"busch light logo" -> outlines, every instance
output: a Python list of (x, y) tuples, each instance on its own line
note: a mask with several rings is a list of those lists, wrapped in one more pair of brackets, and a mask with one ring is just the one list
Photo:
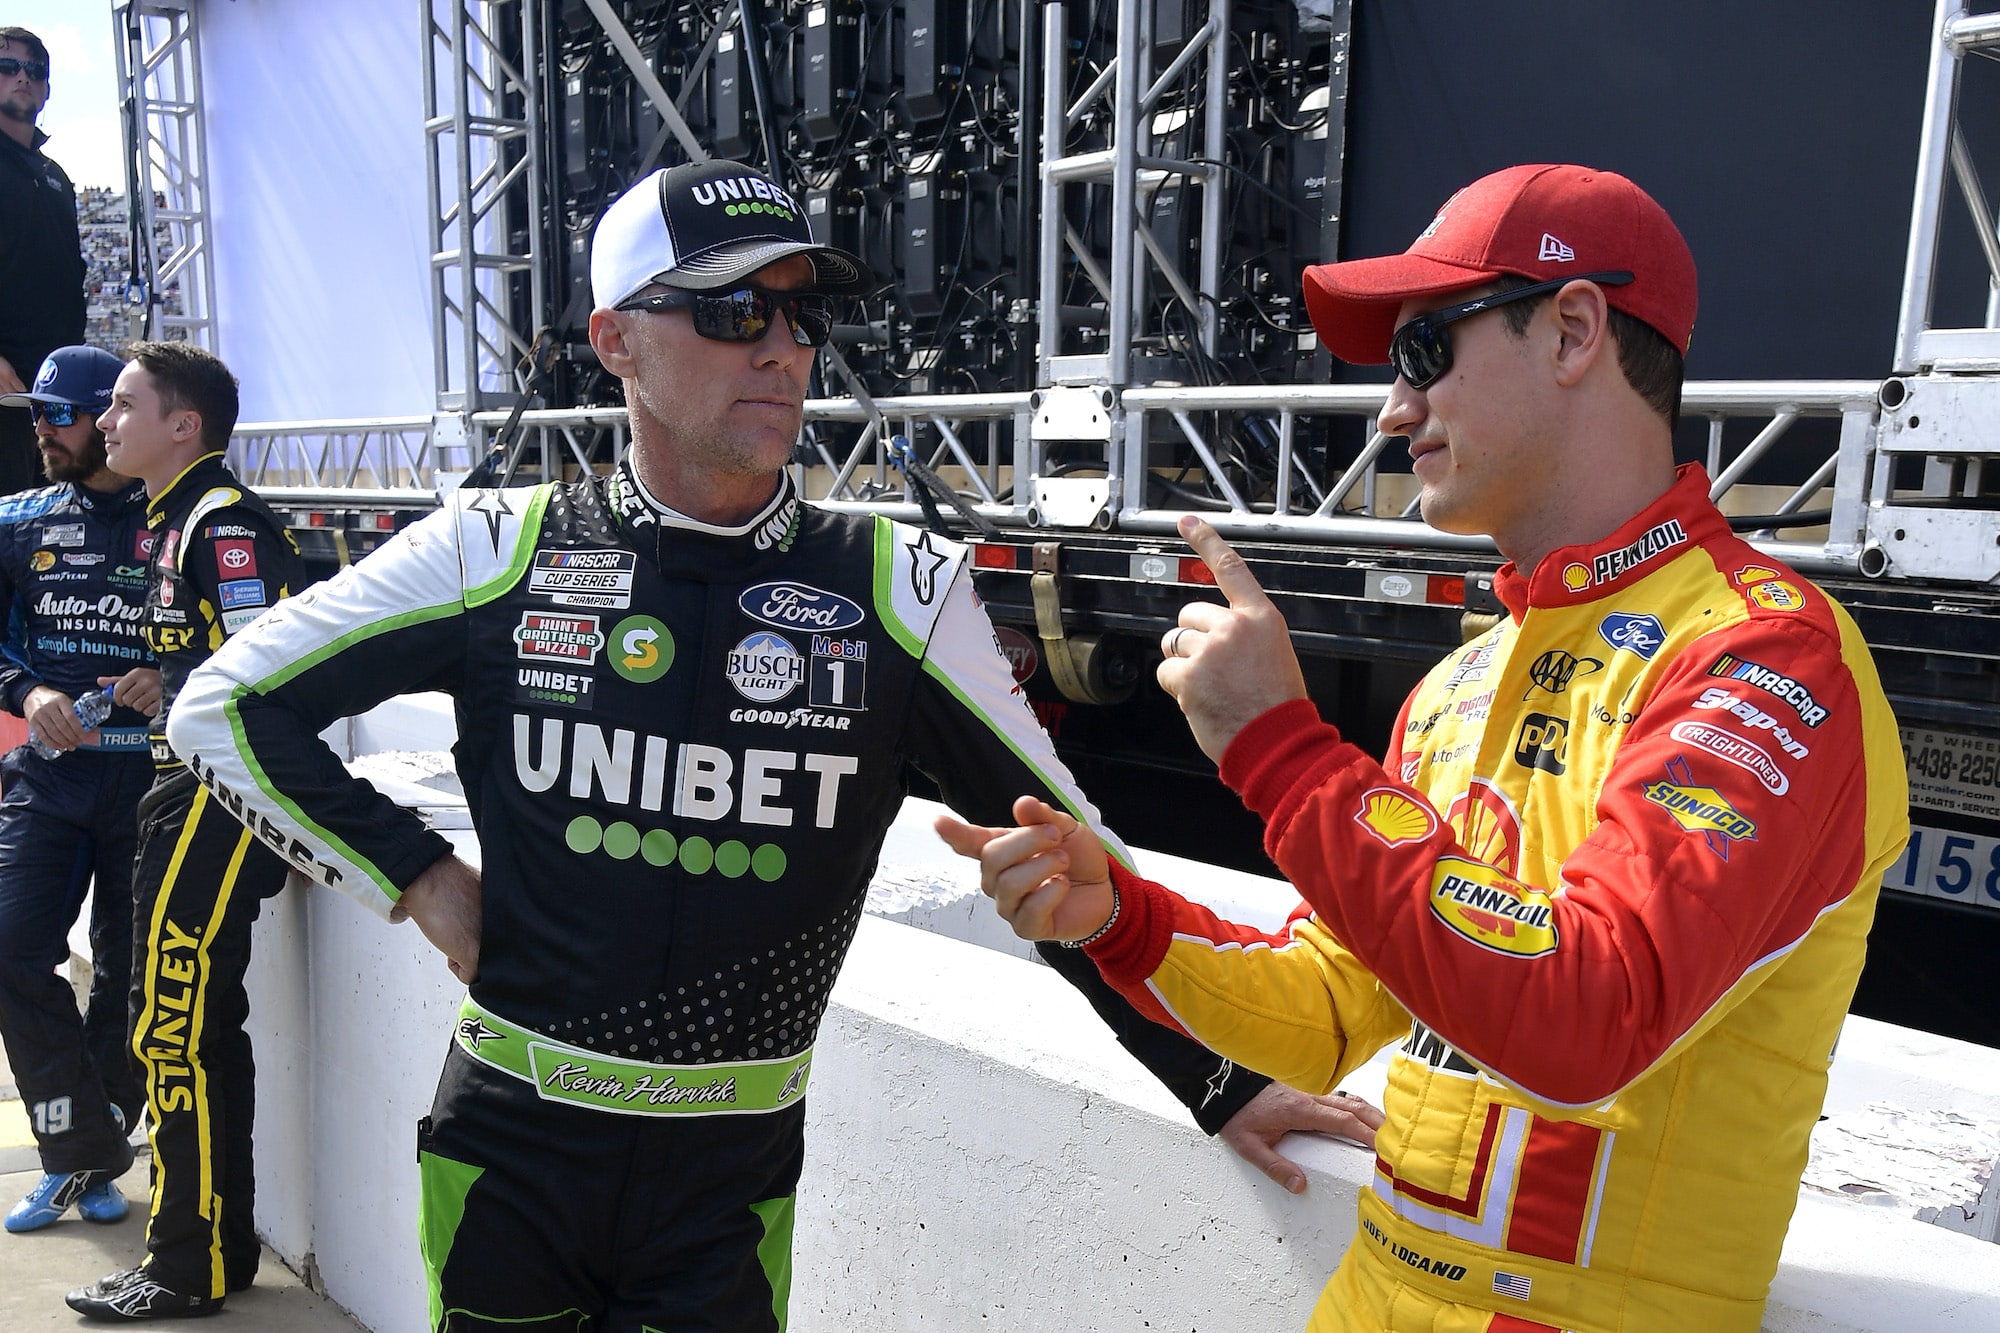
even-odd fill
[(1660, 619), (1650, 614), (1614, 612), (1600, 623), (1599, 632), (1603, 639), (1615, 649), (1632, 652), (1643, 660), (1651, 661), (1665, 641), (1665, 631)]
[(865, 617), (860, 606), (840, 595), (806, 585), (780, 581), (753, 585), (739, 596), (739, 607), (750, 619), (779, 628), (828, 633), (860, 625)]
[(806, 678), (806, 662), (789, 641), (765, 630), (747, 636), (727, 654), (725, 672), (732, 685), (744, 698), (761, 703), (773, 702), (787, 696)]

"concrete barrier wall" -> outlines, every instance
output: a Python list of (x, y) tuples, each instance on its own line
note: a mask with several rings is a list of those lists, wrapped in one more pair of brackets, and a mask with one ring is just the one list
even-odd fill
[[(1308, 1168), (1309, 1193), (1289, 1197), (1211, 1140), (1119, 1049), (1079, 996), (1047, 969), (994, 950), (877, 918), (865, 919), (825, 1021), (809, 1104), (809, 1149), (799, 1211), (793, 1328), (800, 1333), (870, 1330), (1196, 1329), (1204, 1333), (1297, 1330), (1353, 1231), (1355, 1195), (1370, 1179), (1371, 1155), (1341, 1142), (1293, 1140), (1286, 1149)], [(414, 1123), (427, 1109), (460, 990), (412, 925), (390, 927), (334, 893), (292, 888), (265, 908), (251, 979), (259, 1062), (259, 1227), (279, 1252), (377, 1333), (421, 1330), (425, 1290), (417, 1255)], [(1916, 1220), (1893, 1208), (1805, 1194), (1765, 1324), (1774, 1331), (2000, 1329), (2000, 1250)], [(2000, 1122), (2000, 1055), (1853, 1019), (1840, 1052), (1830, 1110), (1859, 1110), (1884, 1091), (1910, 1107), (1955, 1108)], [(891, 909), (943, 926), (986, 919), (954, 897), (912, 905), (908, 886), (934, 880), (947, 858), (924, 840), (919, 812), (891, 838), (885, 859)], [(401, 702), (352, 727), (355, 751), (435, 750), (449, 714)], [(1282, 887), (1157, 861), (1152, 873), (1195, 874), (1251, 914), (1282, 913)], [(1349, 1086), (1370, 1096), (1379, 1090), (1381, 1064)]]

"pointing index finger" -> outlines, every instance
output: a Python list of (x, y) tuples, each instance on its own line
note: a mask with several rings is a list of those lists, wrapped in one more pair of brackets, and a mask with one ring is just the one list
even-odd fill
[(1214, 576), (1216, 584), (1232, 608), (1240, 610), (1269, 605), (1268, 598), (1243, 559), (1212, 526), (1194, 515), (1184, 515), (1178, 522), (1179, 533), (1201, 557)]

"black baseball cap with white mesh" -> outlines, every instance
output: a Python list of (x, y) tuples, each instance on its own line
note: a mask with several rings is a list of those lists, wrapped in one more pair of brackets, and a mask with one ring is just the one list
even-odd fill
[(771, 263), (800, 254), (812, 262), (813, 278), (802, 290), (839, 295), (859, 295), (875, 286), (863, 260), (845, 251), (816, 243), (800, 201), (762, 173), (732, 161), (714, 160), (662, 169), (646, 177), (617, 199), (598, 221), (592, 241), (591, 272), (593, 298), (598, 308), (614, 308), (653, 283), (694, 290), (711, 290), (729, 286)]

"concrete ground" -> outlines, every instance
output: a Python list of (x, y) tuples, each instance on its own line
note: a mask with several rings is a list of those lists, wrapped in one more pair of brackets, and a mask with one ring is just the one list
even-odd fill
[[(140, 1136), (140, 1157), (119, 1183), (132, 1205), (127, 1217), (117, 1224), (95, 1225), (84, 1222), (73, 1212), (41, 1231), (17, 1235), (0, 1232), (0, 1330), (13, 1333), (112, 1327), (86, 1321), (62, 1303), (65, 1292), (135, 1263), (143, 1257), (150, 1155)], [(228, 1297), (223, 1310), (209, 1320), (158, 1322), (165, 1327), (189, 1327), (245, 1333), (354, 1333), (364, 1327), (331, 1301), (313, 1292), (266, 1246), (255, 1286)], [(10, 1208), (39, 1181), (40, 1166), (28, 1117), (0, 1049), (0, 1213)]]

